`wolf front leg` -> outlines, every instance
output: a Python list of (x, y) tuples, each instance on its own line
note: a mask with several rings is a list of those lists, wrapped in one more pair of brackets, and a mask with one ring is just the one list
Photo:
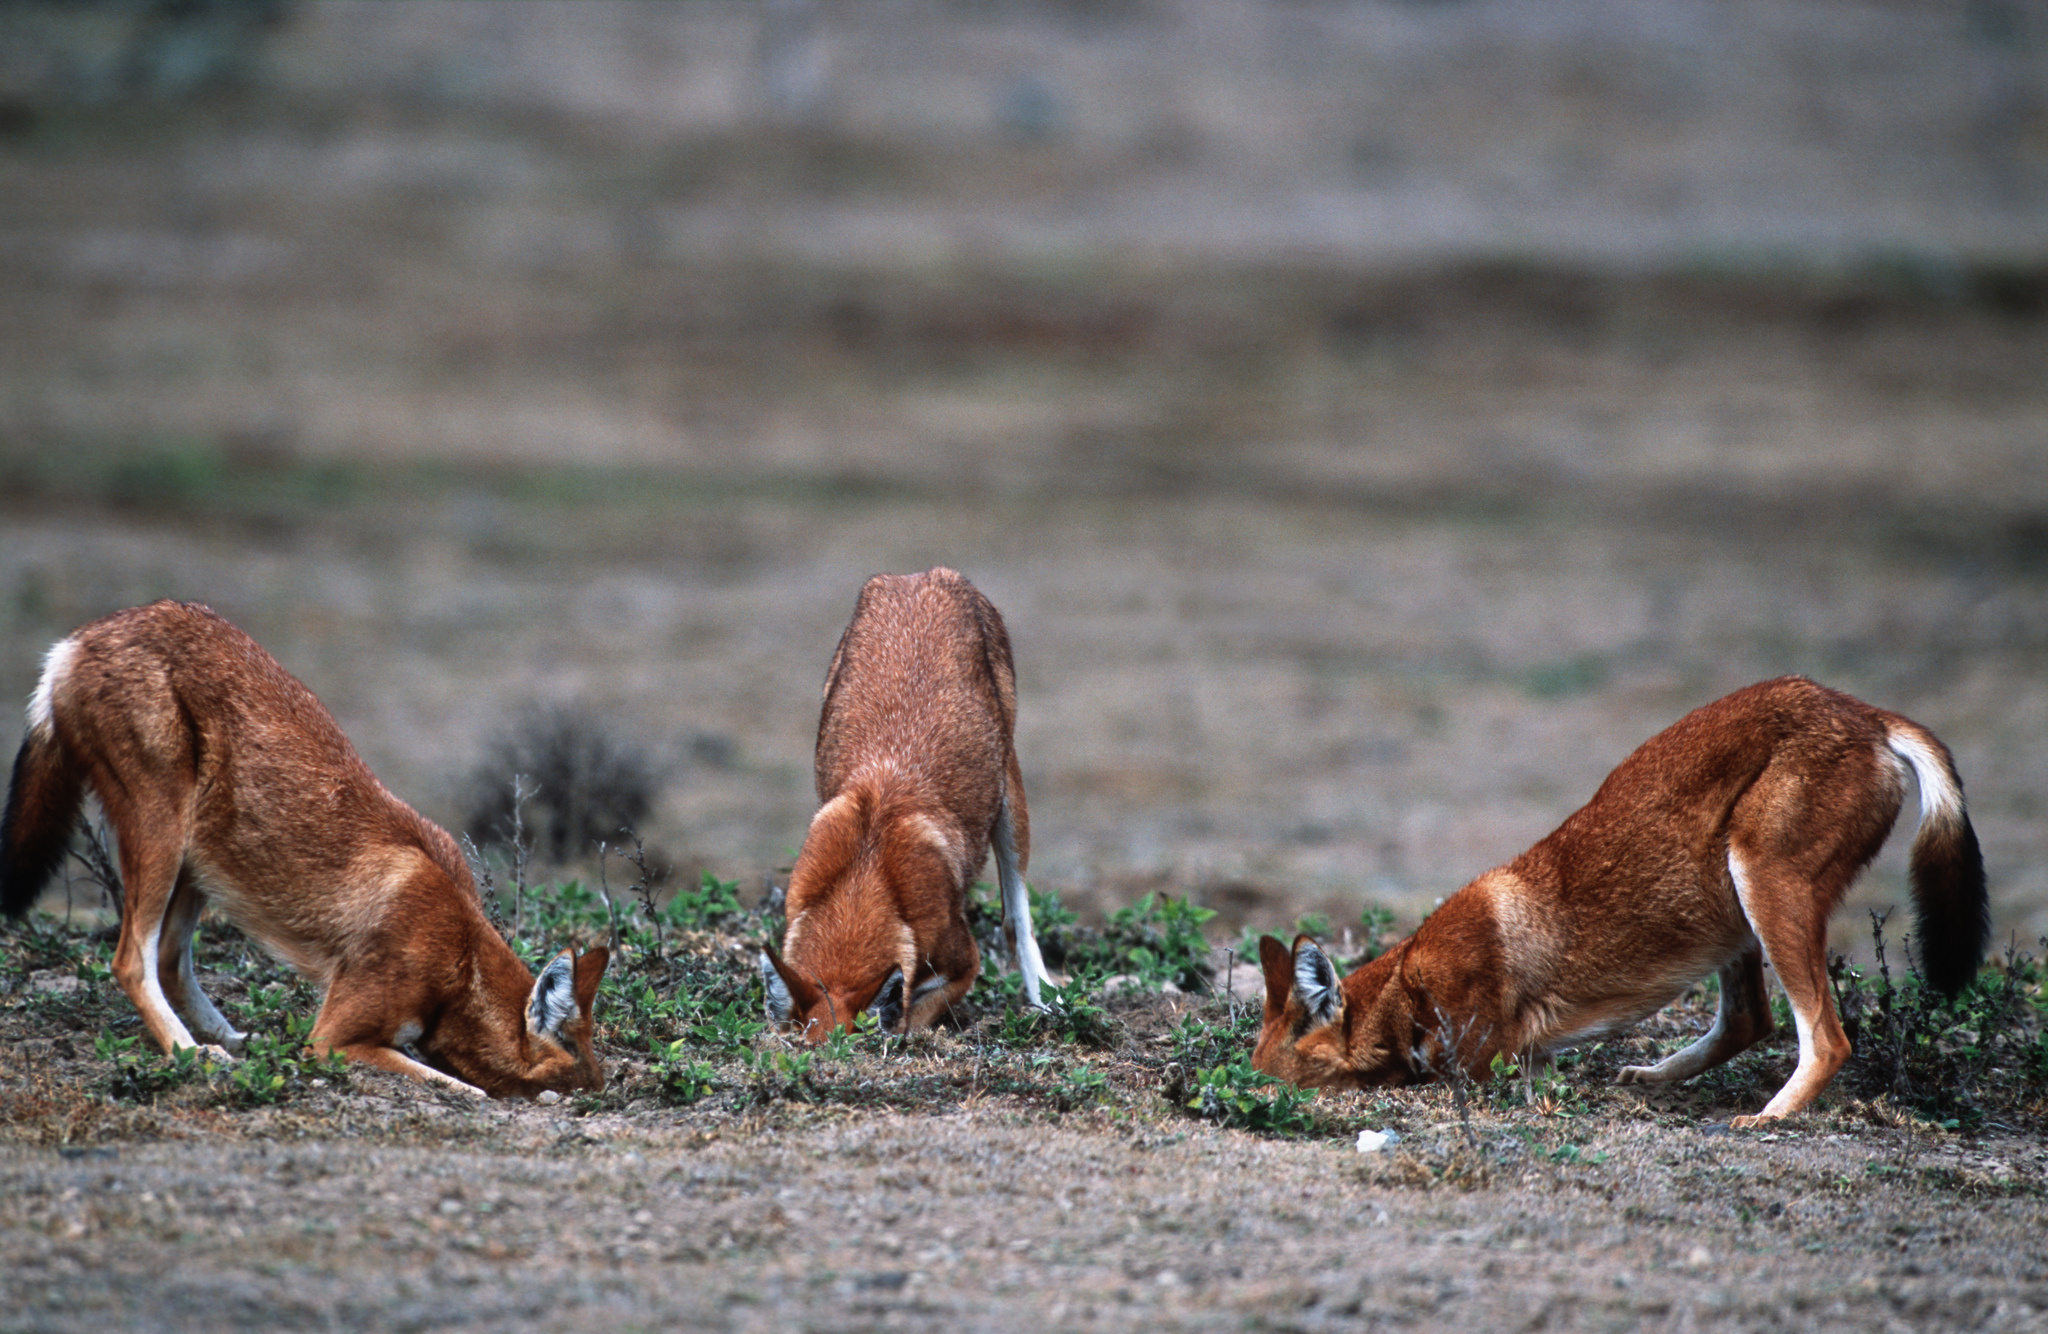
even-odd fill
[(308, 1038), (308, 1046), (317, 1057), (337, 1053), (347, 1059), (480, 1099), (488, 1096), (485, 1090), (423, 1062), (402, 1049), (423, 1037), (423, 1027), (416, 1018), (393, 1024), (389, 1016), (390, 1007), (352, 987), (348, 978), (337, 978), (331, 983)]

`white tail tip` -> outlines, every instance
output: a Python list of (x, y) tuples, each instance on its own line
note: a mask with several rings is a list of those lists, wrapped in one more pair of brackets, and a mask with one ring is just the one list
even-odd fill
[(1952, 776), (1947, 760), (1926, 738), (1895, 728), (1887, 734), (1887, 747), (1913, 769), (1920, 795), (1922, 825), (1938, 817), (1947, 822), (1961, 818), (1964, 809), (1962, 795)]
[(53, 697), (56, 686), (68, 673), (78, 648), (76, 638), (67, 638), (54, 643), (45, 655), (43, 671), (27, 707), (27, 720), (30, 731), (47, 738), (53, 731)]

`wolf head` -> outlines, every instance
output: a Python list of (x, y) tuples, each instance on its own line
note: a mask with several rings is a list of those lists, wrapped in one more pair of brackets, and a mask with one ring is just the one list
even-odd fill
[(1263, 1026), (1252, 1058), (1255, 1069), (1301, 1087), (1359, 1088), (1408, 1084), (1426, 1077), (1416, 1061), (1425, 1039), (1415, 997), (1399, 975), (1401, 946), (1340, 980), (1332, 963), (1309, 936), (1298, 936), (1291, 951), (1272, 935), (1261, 938), (1260, 953), (1266, 988)]

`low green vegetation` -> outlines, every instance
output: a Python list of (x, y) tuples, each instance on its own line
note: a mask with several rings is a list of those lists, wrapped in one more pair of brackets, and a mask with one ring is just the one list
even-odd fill
[(225, 1061), (206, 1048), (183, 1048), (168, 1054), (158, 1053), (134, 1022), (135, 1032), (124, 1035), (102, 1030), (93, 1043), (93, 1054), (107, 1066), (105, 1091), (114, 1101), (149, 1105), (182, 1090), (193, 1090), (186, 1100), (205, 1106), (242, 1109), (286, 1103), (327, 1088), (348, 1088), (350, 1065), (339, 1053), (316, 1057), (307, 1046), (313, 1019), (313, 1008), (285, 1011), (278, 1002), (296, 989), (273, 981), (251, 987), (249, 1001), (235, 1018), (248, 1032), (241, 1054)]
[(2048, 974), (2040, 960), (2009, 942), (2001, 957), (1986, 966), (1952, 1004), (1927, 987), (1909, 961), (1906, 977), (1894, 978), (1884, 915), (1872, 914), (1874, 966), (1867, 973), (1836, 956), (1829, 970), (1842, 1023), (1857, 1055), (1844, 1075), (1867, 1097), (1882, 1097), (1946, 1127), (1974, 1128), (2048, 1093)]
[(1280, 1135), (1300, 1135), (1312, 1132), (1318, 1124), (1311, 1108), (1315, 1094), (1285, 1085), (1253, 1069), (1248, 1051), (1238, 1050), (1227, 1060), (1196, 1074), (1188, 1107), (1198, 1116), (1225, 1126)]
[(228, 1104), (243, 1108), (283, 1103), (325, 1086), (347, 1087), (351, 1064), (337, 1052), (317, 1057), (305, 1046), (312, 1019), (295, 1016), (284, 1033), (251, 1033), (238, 1060), (228, 1069)]
[[(1029, 891), (1035, 936), (1049, 968), (1080, 978), (1121, 978), (1139, 989), (1156, 991), (1170, 984), (1186, 993), (1205, 990), (1211, 983), (1213, 945), (1205, 933), (1205, 924), (1215, 916), (1214, 911), (1164, 893), (1148, 893), (1135, 903), (1112, 911), (1101, 928), (1088, 927), (1053, 895), (1036, 889)], [(969, 922), (986, 957), (1006, 955), (1008, 948), (1001, 935), (1001, 904), (986, 884), (978, 886), (969, 906)]]
[(203, 1078), (217, 1069), (197, 1048), (188, 1048), (166, 1055), (156, 1053), (141, 1036), (115, 1037), (103, 1032), (95, 1041), (94, 1054), (109, 1066), (106, 1089), (109, 1096), (119, 1101), (142, 1103), (152, 1102), (160, 1095)]
[[(593, 879), (529, 882), (521, 860), (479, 867), (488, 905), (509, 942), (534, 967), (560, 949), (609, 942), (613, 952), (597, 1005), (599, 1049), (611, 1079), (605, 1091), (571, 1099), (574, 1113), (637, 1111), (717, 1119), (833, 1107), (943, 1112), (991, 1099), (1031, 1115), (1224, 1126), (1261, 1135), (1342, 1139), (1367, 1129), (1394, 1132), (1403, 1172), (1423, 1184), (1481, 1185), (1504, 1163), (1540, 1163), (1548, 1170), (1597, 1170), (1602, 1160), (1594, 1129), (1605, 1118), (1673, 1115), (1699, 1121), (1754, 1110), (1784, 1081), (1795, 1053), (1791, 1029), (1698, 1079), (1660, 1090), (1615, 1090), (1614, 1071), (1689, 1043), (1712, 1016), (1711, 984), (1622, 1038), (1573, 1053), (1533, 1079), (1504, 1059), (1484, 1083), (1462, 1080), (1380, 1095), (1316, 1095), (1273, 1082), (1249, 1063), (1263, 1013), (1260, 995), (1218, 995), (1208, 910), (1175, 895), (1149, 894), (1092, 926), (1041, 889), (1031, 893), (1042, 949), (1061, 981), (1045, 989), (1042, 1009), (1027, 1007), (1000, 932), (1000, 908), (985, 888), (970, 905), (985, 964), (981, 980), (936, 1032), (883, 1034), (870, 1016), (812, 1048), (767, 1028), (759, 975), (758, 948), (778, 934), (779, 917), (743, 900), (740, 882), (707, 874), (673, 885), (636, 843), (624, 854), (607, 849)], [(249, 1040), (238, 1060), (223, 1063), (204, 1051), (156, 1054), (110, 974), (112, 940), (98, 913), (77, 909), (71, 919), (41, 914), (0, 936), (0, 976), (16, 979), (0, 1000), (0, 1024), (15, 1035), (92, 1033), (68, 1046), (93, 1069), (91, 1096), (112, 1107), (229, 1111), (308, 1106), (352, 1087), (345, 1061), (311, 1056), (305, 1043), (320, 1000), (314, 988), (220, 922), (209, 922), (197, 942), (204, 985)], [(1952, 1007), (1929, 992), (1878, 921), (1872, 967), (1836, 962), (1832, 981), (1856, 1054), (1821, 1106), (1937, 1132), (2048, 1123), (2048, 977), (2034, 956), (2007, 948)], [(1348, 940), (1347, 968), (1379, 955), (1395, 937), (1392, 914), (1371, 906), (1347, 933), (1311, 918), (1294, 925), (1326, 940)], [(1255, 957), (1255, 931), (1237, 949)]]

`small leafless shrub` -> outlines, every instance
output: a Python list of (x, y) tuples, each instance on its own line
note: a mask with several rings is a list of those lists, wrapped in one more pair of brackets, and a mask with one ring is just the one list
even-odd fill
[[(79, 862), (82, 872), (81, 878), (98, 887), (113, 916), (113, 924), (117, 933), (123, 910), (123, 887), (116, 855), (104, 826), (96, 820), (81, 818), (78, 835), (71, 848), (71, 855)], [(71, 879), (67, 877), (67, 924), (69, 915)]]
[(617, 843), (621, 830), (641, 827), (665, 778), (662, 768), (646, 751), (620, 739), (605, 723), (580, 708), (555, 707), (525, 711), (502, 731), (472, 776), (463, 829), (477, 845), (518, 844), (514, 825), (530, 839), (535, 856), (554, 865), (594, 854), (600, 843)]

